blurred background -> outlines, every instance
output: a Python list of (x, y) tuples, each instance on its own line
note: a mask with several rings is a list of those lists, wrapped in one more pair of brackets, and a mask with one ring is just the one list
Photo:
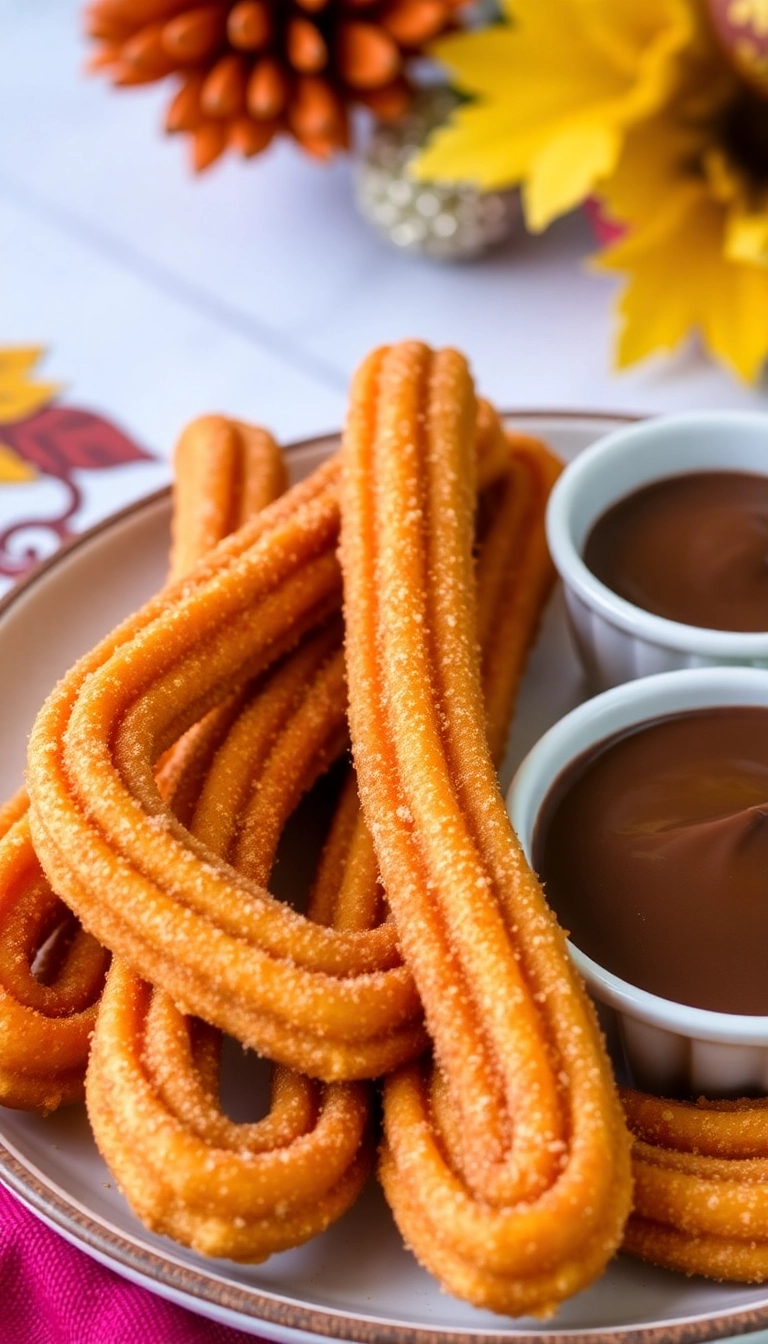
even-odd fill
[[(167, 82), (119, 90), (82, 72), (89, 50), (78, 3), (68, 0), (0, 0), (0, 125), (0, 346), (46, 346), (41, 375), (65, 386), (66, 397), (108, 414), (153, 454), (166, 455), (183, 421), (204, 410), (221, 410), (268, 424), (283, 441), (339, 425), (350, 373), (370, 346), (408, 335), (466, 350), (482, 390), (505, 407), (579, 407), (650, 412), (692, 407), (766, 405), (765, 388), (742, 384), (706, 358), (694, 341), (666, 362), (655, 358), (621, 375), (612, 372), (615, 276), (587, 274), (583, 261), (594, 249), (593, 230), (581, 210), (555, 222), (544, 235), (530, 237), (519, 223), (507, 242), (481, 258), (456, 264), (403, 254), (376, 234), (355, 207), (353, 185), (356, 163), (344, 155), (319, 163), (282, 138), (252, 161), (227, 154), (200, 176), (191, 171), (187, 146), (161, 129), (170, 95)], [(142, 491), (163, 474), (155, 465), (131, 476)]]

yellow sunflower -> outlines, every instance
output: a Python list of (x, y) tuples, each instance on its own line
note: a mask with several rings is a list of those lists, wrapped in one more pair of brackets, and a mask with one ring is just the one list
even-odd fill
[[(447, 64), (459, 89), (471, 97), (421, 154), (416, 171), (423, 177), (472, 180), (490, 188), (520, 184), (528, 226), (536, 232), (595, 192), (624, 230), (622, 238), (600, 255), (597, 266), (626, 273), (629, 279), (620, 297), (619, 365), (626, 365), (657, 350), (670, 350), (692, 331), (698, 331), (710, 352), (746, 379), (757, 377), (768, 354), (768, 98), (743, 80), (718, 39), (703, 0), (503, 0), (506, 22), (474, 33), (457, 35), (437, 44), (436, 55)], [(753, 12), (746, 0), (730, 0), (732, 16), (740, 23), (739, 3), (748, 21)]]

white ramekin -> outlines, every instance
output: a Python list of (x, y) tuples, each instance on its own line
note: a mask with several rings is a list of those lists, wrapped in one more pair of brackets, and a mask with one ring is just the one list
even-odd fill
[(729, 632), (686, 625), (649, 613), (617, 595), (593, 575), (580, 556), (590, 528), (609, 507), (632, 492), (661, 478), (702, 470), (735, 470), (768, 475), (768, 414), (722, 411), (690, 413), (652, 419), (615, 431), (570, 462), (553, 489), (547, 512), (547, 537), (553, 561), (563, 581), (569, 620), (579, 653), (592, 683), (603, 688), (658, 672), (728, 663), (768, 667), (768, 633)]
[[(768, 1017), (719, 1013), (672, 1002), (625, 982), (569, 943), (571, 954), (600, 1010), (610, 1045), (619, 1043), (636, 1085), (656, 1093), (735, 1094), (756, 1089), (768, 1093)], [(713, 706), (768, 705), (768, 671), (753, 668), (719, 667), (666, 673), (626, 683), (590, 699), (566, 715), (541, 738), (522, 762), (509, 790), (507, 804), (512, 823), (530, 862), (535, 825), (542, 805), (553, 784), (571, 762), (602, 741), (631, 726), (666, 715)]]

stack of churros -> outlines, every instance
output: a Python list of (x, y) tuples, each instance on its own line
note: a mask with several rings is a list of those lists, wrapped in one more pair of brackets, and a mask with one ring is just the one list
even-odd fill
[(768, 1280), (768, 1098), (684, 1101), (659, 1098), (622, 1088), (622, 1100), (633, 1139), (634, 1207), (625, 1231), (624, 1250), (663, 1268), (735, 1282), (762, 1283)]
[[(497, 1312), (546, 1314), (599, 1275), (620, 1243), (630, 1204), (629, 1138), (600, 1034), (560, 932), (510, 827), (496, 781), (521, 676), (554, 578), (543, 531), (544, 506), (559, 465), (538, 441), (505, 433), (493, 408), (476, 398), (464, 358), (411, 342), (374, 353), (356, 377), (342, 452), (290, 490), (274, 443), (262, 430), (207, 416), (184, 432), (177, 454), (171, 579), (164, 590), (81, 660), (52, 692), (32, 731), (26, 796), (10, 804), (0, 845), (0, 1087), (4, 1103), (46, 1110), (81, 1095), (88, 1048), (87, 1107), (97, 1142), (130, 1203), (147, 1225), (207, 1254), (254, 1261), (316, 1235), (350, 1206), (367, 1178), (375, 1155), (375, 1087), (383, 1088), (382, 1184), (406, 1243), (449, 1291)], [(304, 914), (268, 889), (280, 840), (300, 801), (332, 767), (338, 795)], [(260, 1121), (236, 1123), (222, 1109), (218, 1083), (224, 1033), (274, 1062), (270, 1109)]]

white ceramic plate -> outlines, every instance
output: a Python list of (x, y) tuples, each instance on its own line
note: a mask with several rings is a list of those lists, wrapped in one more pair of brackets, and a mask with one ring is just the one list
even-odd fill
[[(45, 1119), (0, 1109), (0, 1177), (43, 1221), (117, 1272), (208, 1317), (286, 1344), (319, 1336), (381, 1344), (452, 1344), (536, 1338), (549, 1344), (578, 1339), (587, 1344), (679, 1344), (734, 1335), (768, 1326), (768, 1288), (722, 1287), (657, 1271), (621, 1256), (598, 1283), (565, 1305), (554, 1322), (515, 1321), (476, 1310), (442, 1293), (406, 1252), (375, 1184), (339, 1224), (306, 1246), (252, 1267), (205, 1259), (147, 1231), (131, 1214), (94, 1147), (83, 1111), (71, 1108)], [(169, 498), (166, 492), (136, 505), (80, 538), (12, 594), (0, 609), (0, 798), (16, 790), (23, 770), (27, 732), (36, 711), (54, 681), (76, 657), (162, 585), (168, 548)], [(581, 677), (567, 638), (560, 600), (555, 597), (529, 666), (504, 772), (505, 778), (541, 732), (582, 698)], [(555, 451), (568, 459), (619, 423), (615, 417), (527, 413), (511, 419), (547, 439)], [(295, 478), (309, 472), (337, 441), (331, 437), (292, 448), (290, 458)]]

